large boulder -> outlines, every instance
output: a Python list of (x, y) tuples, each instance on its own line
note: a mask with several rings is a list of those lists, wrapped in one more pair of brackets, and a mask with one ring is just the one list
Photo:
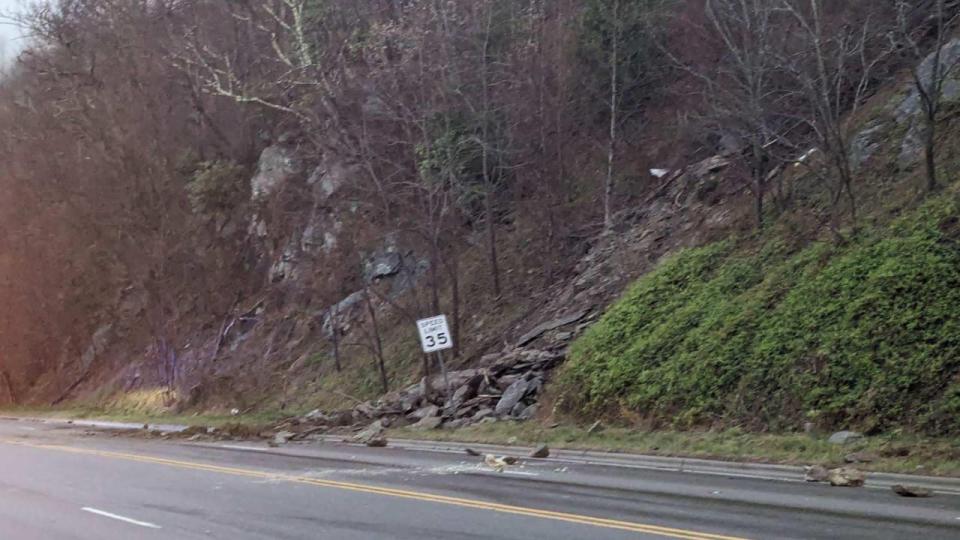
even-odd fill
[(832, 469), (829, 472), (828, 480), (831, 485), (835, 487), (861, 487), (865, 484), (866, 475), (860, 470), (848, 467), (840, 467), (842, 468)]
[(529, 382), (521, 378), (510, 385), (503, 394), (495, 407), (495, 413), (499, 416), (504, 416), (510, 414), (514, 408), (518, 405), (525, 395), (530, 385)]
[(439, 428), (443, 422), (443, 418), (436, 416), (430, 416), (424, 418), (412, 426), (410, 427), (415, 430), (421, 430), (425, 431)]
[[(923, 101), (919, 91), (911, 80), (908, 95), (895, 105), (894, 114), (897, 124), (908, 127), (901, 145), (898, 161), (899, 165), (904, 168), (918, 161), (923, 149), (922, 139), (923, 119)], [(952, 103), (960, 100), (960, 52), (960, 39), (953, 39), (943, 46), (940, 52), (940, 64), (950, 70), (943, 82), (941, 98), (943, 103)], [(916, 68), (918, 78), (925, 87), (930, 88), (937, 54), (931, 52)]]
[(440, 412), (440, 408), (435, 405), (431, 405), (426, 407), (422, 408), (407, 415), (407, 418), (412, 421), (418, 421), (422, 420), (426, 418), (434, 417), (438, 416)]
[(385, 446), (384, 429), (382, 422), (378, 420), (372, 423), (362, 431), (353, 437), (352, 441), (358, 443), (374, 447)]
[(829, 444), (845, 445), (853, 442), (862, 439), (863, 435), (857, 432), (851, 431), (841, 431), (833, 434), (828, 440)]

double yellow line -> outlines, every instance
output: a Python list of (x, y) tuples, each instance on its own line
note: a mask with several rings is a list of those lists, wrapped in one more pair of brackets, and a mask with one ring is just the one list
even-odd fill
[(1, 442), (38, 449), (85, 455), (165, 466), (181, 469), (196, 470), (264, 480), (275, 480), (391, 497), (428, 502), (578, 524), (688, 540), (747, 540), (742, 538), (704, 533), (694, 531), (623, 521), (488, 502), (479, 500), (445, 496), (413, 491), (395, 489), (369, 485), (271, 473), (263, 471), (176, 460), (143, 455), (46, 444), (39, 444), (18, 440)]

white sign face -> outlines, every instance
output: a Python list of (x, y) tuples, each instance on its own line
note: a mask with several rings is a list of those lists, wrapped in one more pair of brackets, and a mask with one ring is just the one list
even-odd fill
[(449, 331), (445, 315), (439, 315), (439, 316), (418, 320), (417, 325), (422, 346), (424, 353), (429, 353), (452, 348), (453, 344), (451, 335)]

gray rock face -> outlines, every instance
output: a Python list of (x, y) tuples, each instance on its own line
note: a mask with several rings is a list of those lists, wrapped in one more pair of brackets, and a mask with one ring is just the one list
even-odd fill
[(113, 323), (108, 323), (99, 327), (92, 336), (90, 344), (81, 357), (81, 369), (84, 373), (89, 370), (97, 355), (101, 354), (105, 351), (111, 337), (113, 328)]
[(280, 256), (271, 267), (270, 272), (270, 279), (272, 283), (278, 283), (287, 279), (296, 279), (296, 271), (299, 260), (299, 253), (295, 244), (290, 243), (286, 246)]
[(307, 179), (308, 185), (314, 186), (316, 198), (322, 202), (328, 199), (348, 183), (351, 178), (358, 174), (356, 167), (352, 167), (341, 160), (329, 159), (325, 158), (323, 163), (314, 170)]
[(258, 164), (257, 172), (251, 180), (251, 197), (254, 202), (261, 202), (276, 192), (281, 185), (302, 172), (302, 165), (291, 150), (279, 145), (274, 145), (266, 148), (261, 154)]
[[(894, 114), (897, 124), (908, 126), (898, 157), (898, 162), (901, 168), (905, 168), (917, 162), (923, 149), (922, 138), (922, 131), (924, 121), (921, 117), (923, 110), (923, 104), (920, 94), (912, 81), (907, 96), (895, 106)], [(960, 39), (953, 39), (941, 49), (941, 65), (952, 70), (944, 80), (941, 97), (943, 103), (951, 103), (960, 99), (960, 70), (957, 66), (960, 59)], [(917, 68), (917, 75), (924, 87), (929, 87), (931, 83), (935, 59), (935, 53), (930, 53)]]
[(829, 444), (844, 445), (862, 439), (863, 435), (857, 432), (849, 431), (842, 431), (832, 434), (828, 440)]
[(529, 382), (523, 379), (519, 379), (511, 384), (503, 394), (495, 408), (495, 413), (499, 416), (503, 416), (511, 413), (513, 409), (522, 399), (526, 393), (529, 386)]
[(363, 308), (363, 291), (357, 291), (342, 300), (335, 305), (330, 307), (323, 315), (323, 321), (320, 325), (325, 336), (332, 336), (334, 319), (339, 329), (342, 331), (349, 327), (349, 323), (356, 318), (358, 314)]
[(386, 252), (375, 254), (368, 262), (365, 268), (365, 279), (369, 282), (396, 275), (400, 271), (402, 264), (402, 258), (400, 254), (396, 252)]
[(924, 147), (921, 135), (921, 128), (919, 120), (915, 120), (902, 141), (897, 161), (898, 165), (901, 169), (906, 169), (918, 162)]
[(862, 167), (864, 163), (868, 160), (880, 149), (882, 140), (888, 128), (887, 124), (878, 120), (869, 122), (865, 128), (855, 135), (851, 143), (850, 156), (851, 167), (856, 170)]

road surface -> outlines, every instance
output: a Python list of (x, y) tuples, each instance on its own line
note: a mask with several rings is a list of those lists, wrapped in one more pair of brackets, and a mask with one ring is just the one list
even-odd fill
[(329, 443), (271, 449), (247, 443), (204, 444), (128, 438), (71, 426), (2, 420), (0, 424), (0, 538), (13, 540), (246, 539), (549, 539), (553, 540), (678, 538), (690, 540), (794, 539), (960, 539), (960, 496), (942, 493), (928, 499), (903, 499), (886, 489), (841, 489), (820, 484), (662, 471), (557, 460), (531, 460), (500, 474), (480, 465), (479, 460), (465, 455), (389, 448), (376, 449)]

